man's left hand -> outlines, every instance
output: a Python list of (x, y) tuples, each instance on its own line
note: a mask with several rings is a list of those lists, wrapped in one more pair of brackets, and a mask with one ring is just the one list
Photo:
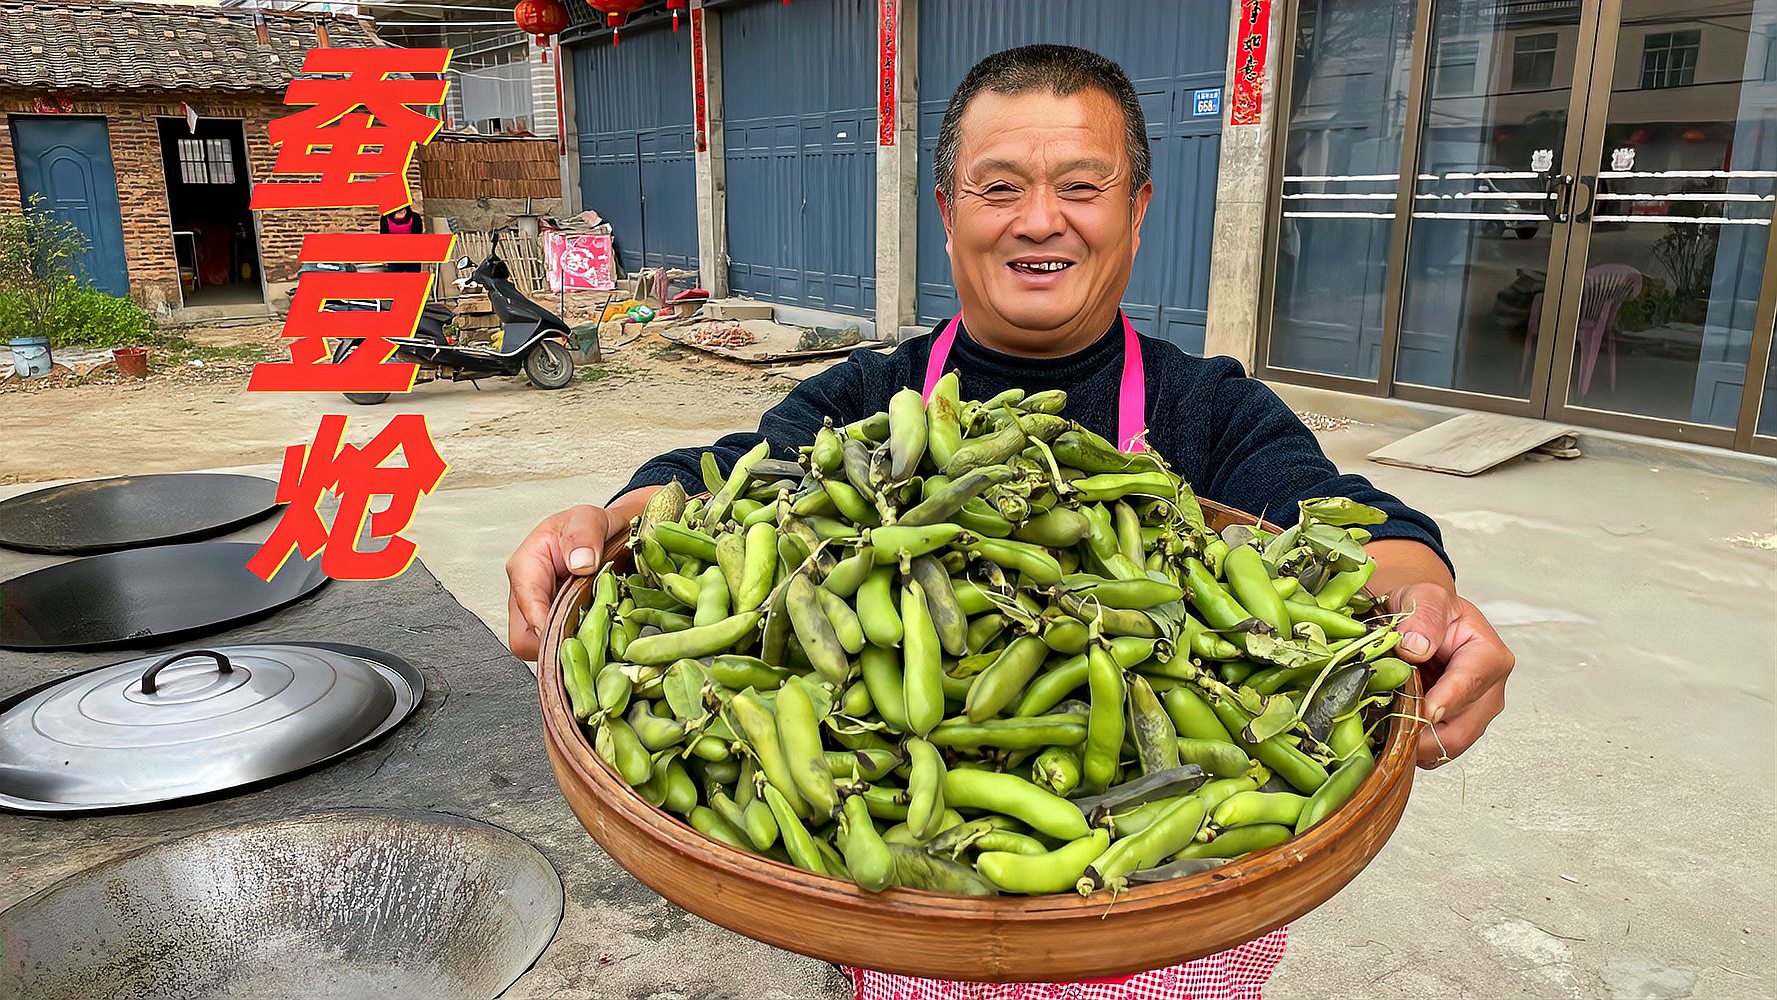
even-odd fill
[(1395, 652), (1403, 659), (1418, 666), (1427, 690), (1420, 711), (1431, 726), (1420, 735), (1418, 765), (1432, 769), (1462, 754), (1477, 741), (1492, 720), (1503, 711), (1506, 679), (1516, 663), (1514, 656), (1479, 609), (1446, 586), (1431, 581), (1405, 585), (1389, 595), (1388, 608), (1411, 613), (1398, 629), (1404, 634)]

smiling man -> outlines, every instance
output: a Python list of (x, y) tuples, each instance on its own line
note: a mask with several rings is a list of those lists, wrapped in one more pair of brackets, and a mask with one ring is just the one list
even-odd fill
[[(1115, 63), (1079, 48), (1041, 44), (997, 53), (973, 68), (948, 104), (935, 155), (937, 192), (961, 313), (885, 356), (864, 350), (800, 385), (763, 416), (758, 431), (728, 435), (709, 447), (669, 452), (645, 464), (607, 508), (579, 506), (543, 521), (510, 559), (509, 640), (515, 655), (533, 659), (552, 595), (569, 574), (591, 572), (606, 541), (624, 530), (655, 488), (674, 479), (699, 492), (701, 453), (713, 452), (724, 473), (763, 437), (777, 458), (793, 459), (829, 416), (840, 425), (885, 409), (897, 389), (931, 387), (944, 372), (958, 372), (964, 398), (987, 398), (1009, 388), (1067, 390), (1066, 416), (1126, 446), (1139, 442), (1156, 451), (1202, 496), (1292, 524), (1300, 499), (1343, 495), (1387, 512), (1368, 547), (1378, 566), (1370, 587), (1412, 615), (1403, 623), (1402, 655), (1420, 665), (1430, 687), (1423, 710), (1434, 725), (1421, 739), (1419, 762), (1431, 768), (1468, 749), (1500, 712), (1513, 657), (1478, 610), (1458, 596), (1436, 523), (1358, 476), (1339, 474), (1310, 432), (1278, 397), (1229, 358), (1193, 358), (1169, 343), (1139, 335), (1120, 312), (1153, 190), (1145, 122), (1133, 86)], [(1224, 954), (1122, 980), (1094, 996), (1255, 997), (1284, 951), (1282, 929)], [(937, 997), (970, 995), (956, 985), (854, 970), (860, 997)]]

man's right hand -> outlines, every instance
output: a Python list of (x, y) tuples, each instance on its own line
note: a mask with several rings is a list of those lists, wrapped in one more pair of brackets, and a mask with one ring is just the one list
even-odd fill
[(538, 658), (539, 643), (548, 620), (550, 606), (560, 586), (571, 575), (587, 575), (598, 569), (604, 548), (614, 531), (623, 529), (624, 521), (616, 521), (606, 509), (582, 504), (551, 516), (539, 523), (507, 561), (506, 568), (510, 584), (509, 599), (508, 644), (514, 656), (530, 662)]
[(586, 576), (596, 571), (609, 540), (627, 530), (632, 519), (641, 513), (657, 487), (638, 488), (614, 500), (607, 509), (583, 504), (545, 518), (525, 539), (505, 564), (510, 584), (508, 608), (508, 644), (513, 654), (524, 661), (537, 661), (540, 641), (547, 625), (550, 607), (560, 587), (571, 576)]

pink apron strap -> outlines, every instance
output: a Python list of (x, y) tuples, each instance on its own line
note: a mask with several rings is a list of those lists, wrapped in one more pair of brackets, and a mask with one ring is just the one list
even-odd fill
[(1126, 317), (1119, 313), (1123, 323), (1125, 355), (1119, 395), (1119, 447), (1126, 452), (1143, 452), (1148, 449), (1144, 439), (1146, 430), (1145, 417), (1145, 375), (1139, 337)]
[(927, 365), (922, 397), (928, 401), (942, 375), (954, 343), (956, 332), (961, 316), (960, 312), (942, 327), (933, 344)]
[[(1145, 374), (1139, 338), (1126, 316), (1119, 314), (1123, 324), (1125, 355), (1119, 393), (1119, 413), (1118, 446), (1124, 451), (1141, 452), (1148, 450), (1145, 441)], [(941, 328), (932, 346), (926, 369), (922, 397), (928, 400), (943, 373), (953, 346), (961, 316), (959, 312)]]

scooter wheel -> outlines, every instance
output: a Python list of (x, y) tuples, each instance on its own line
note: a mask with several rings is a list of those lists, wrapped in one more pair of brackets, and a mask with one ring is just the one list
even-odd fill
[(375, 405), (383, 403), (389, 398), (390, 393), (343, 393), (350, 402), (360, 405)]
[(539, 388), (552, 390), (564, 388), (572, 382), (574, 377), (573, 357), (568, 347), (558, 341), (543, 340), (524, 358), (523, 367), (527, 378)]

